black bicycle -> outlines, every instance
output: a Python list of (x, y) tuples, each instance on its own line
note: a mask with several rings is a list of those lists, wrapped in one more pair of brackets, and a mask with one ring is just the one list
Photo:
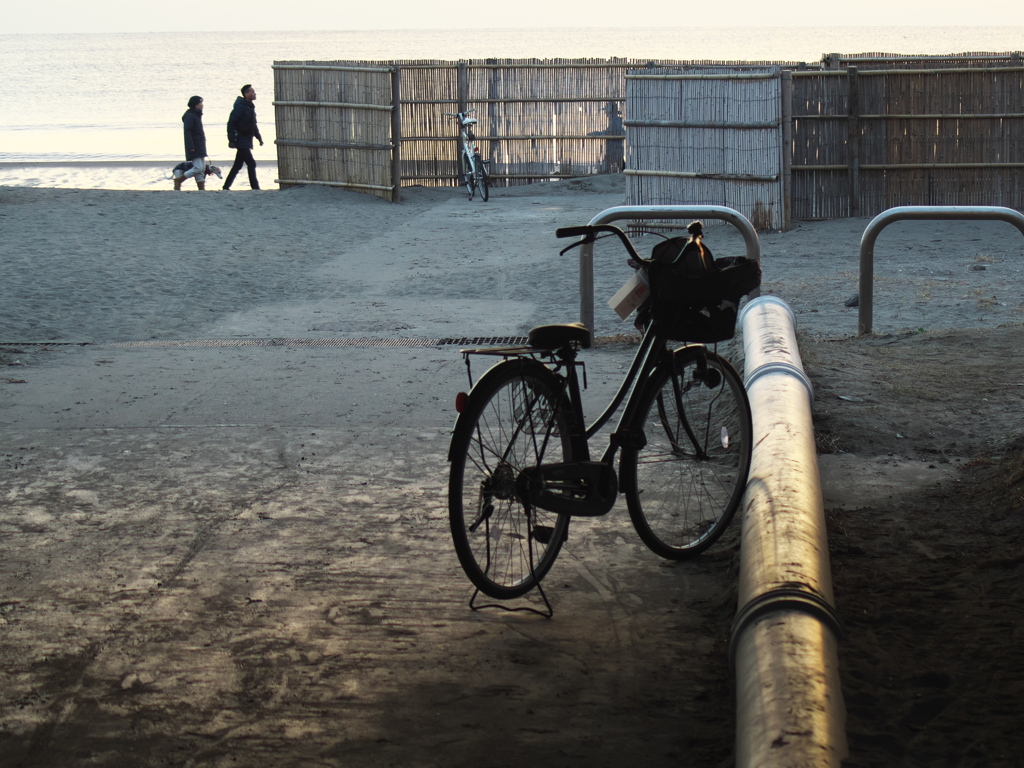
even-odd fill
[[(630, 254), (630, 264), (648, 275), (651, 296), (639, 315), (647, 327), (631, 365), (611, 402), (593, 425), (585, 426), (577, 353), (591, 346), (591, 331), (579, 323), (540, 326), (530, 331), (527, 346), (461, 350), (469, 367), (471, 355), (502, 357), (457, 401), (458, 416), (450, 445), (449, 517), (455, 548), (464, 571), (478, 590), (494, 598), (510, 600), (540, 585), (567, 538), (571, 516), (602, 516), (611, 510), (619, 492), (625, 494), (632, 523), (643, 542), (662, 558), (683, 559), (704, 551), (724, 532), (740, 502), (749, 472), (752, 430), (750, 408), (741, 378), (730, 363), (704, 345), (733, 337), (739, 300), (760, 284), (759, 263), (742, 258), (712, 260), (695, 221), (689, 239), (673, 238), (656, 246), (650, 260), (641, 259), (624, 231), (609, 225), (559, 228), (558, 237), (583, 236), (574, 246), (594, 241), (599, 233), (617, 236)], [(625, 407), (601, 459), (592, 460), (589, 441), (625, 402)], [(669, 349), (669, 340), (700, 342)], [(613, 466), (620, 453), (618, 474)]]

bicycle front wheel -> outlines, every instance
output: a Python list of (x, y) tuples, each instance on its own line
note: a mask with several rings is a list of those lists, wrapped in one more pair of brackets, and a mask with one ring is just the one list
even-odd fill
[(481, 194), (482, 201), (487, 202), (489, 199), (489, 174), (486, 165), (480, 156), (477, 154), (474, 158), (474, 162), (479, 173), (479, 177), (478, 184)]
[(572, 461), (567, 417), (560, 405), (565, 388), (550, 370), (535, 360), (517, 359), (497, 364), (474, 385), (454, 430), (450, 449), (449, 514), (454, 546), (464, 571), (476, 587), (489, 596), (500, 599), (515, 598), (531, 590), (550, 569), (567, 535), (569, 516), (539, 510), (528, 502), (522, 471), (540, 464)]
[(704, 551), (719, 538), (729, 524), (741, 500), (749, 471), (752, 446), (751, 411), (743, 384), (734, 368), (724, 359), (701, 347), (686, 347), (671, 354), (671, 363), (658, 366), (644, 394), (640, 410), (646, 443), (643, 448), (624, 449), (621, 461), (621, 475), (631, 519), (642, 541), (655, 553), (667, 559), (684, 559)]
[(468, 194), (468, 199), (472, 201), (475, 191), (477, 182), (476, 177), (476, 170), (473, 162), (469, 156), (465, 154), (462, 156), (463, 176), (465, 180), (465, 184)]

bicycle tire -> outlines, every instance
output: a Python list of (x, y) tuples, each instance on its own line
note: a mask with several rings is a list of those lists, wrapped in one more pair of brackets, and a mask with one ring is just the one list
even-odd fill
[(479, 181), (478, 186), (480, 190), (482, 201), (486, 203), (489, 199), (489, 173), (486, 165), (479, 154), (474, 156), (474, 161), (479, 171)]
[(462, 161), (464, 172), (465, 185), (468, 193), (468, 199), (472, 201), (476, 188), (476, 179), (474, 163), (468, 154), (462, 155)]
[(548, 512), (524, 503), (516, 483), (522, 470), (542, 463), (572, 461), (572, 452), (566, 413), (560, 405), (564, 396), (564, 384), (547, 368), (536, 360), (514, 359), (494, 365), (473, 388), (455, 426), (450, 448), (449, 513), (451, 531), (458, 559), (467, 576), (478, 589), (493, 598), (509, 599), (521, 596), (534, 587), (551, 568), (567, 535), (569, 515)]
[[(620, 474), (632, 523), (642, 541), (655, 553), (664, 558), (678, 560), (697, 555), (712, 545), (723, 534), (741, 501), (749, 472), (752, 447), (752, 426), (749, 402), (740, 377), (729, 362), (702, 347), (684, 347), (671, 354), (672, 364), (659, 364), (644, 392), (638, 413), (647, 443), (641, 448), (623, 448)], [(673, 366), (678, 376), (671, 376)]]

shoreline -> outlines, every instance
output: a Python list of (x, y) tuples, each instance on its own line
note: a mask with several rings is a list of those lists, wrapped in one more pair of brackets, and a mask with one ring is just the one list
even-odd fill
[[(126, 191), (148, 192), (157, 191), (173, 191), (171, 180), (172, 169), (184, 158), (163, 160), (65, 160), (43, 161), (0, 161), (0, 189), (30, 188), (39, 190)], [(257, 172), (263, 187), (269, 191), (277, 191), (278, 166), (276, 159), (263, 161), (257, 156)], [(211, 163), (222, 169), (222, 174), (226, 175), (233, 162), (233, 156), (226, 159), (213, 157)], [(235, 186), (235, 191), (249, 188), (244, 167)], [(194, 182), (183, 190), (196, 190)], [(220, 190), (220, 183), (214, 187), (207, 187), (211, 191)]]
[(162, 166), (166, 164), (177, 164), (183, 160), (177, 159), (129, 160), (114, 160), (110, 159), (90, 160), (57, 159), (53, 160), (0, 160), (0, 168), (25, 167), (63, 167), (90, 166), (147, 167)]

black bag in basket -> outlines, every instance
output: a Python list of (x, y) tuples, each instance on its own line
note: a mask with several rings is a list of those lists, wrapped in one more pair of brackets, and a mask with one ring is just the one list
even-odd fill
[(688, 227), (692, 237), (666, 240), (654, 248), (651, 261), (647, 267), (650, 287), (651, 312), (662, 333), (671, 340), (705, 343), (724, 341), (734, 335), (739, 301), (759, 286), (761, 275), (759, 262), (742, 257), (730, 257), (714, 259), (709, 249), (701, 243), (701, 223), (695, 222)]

